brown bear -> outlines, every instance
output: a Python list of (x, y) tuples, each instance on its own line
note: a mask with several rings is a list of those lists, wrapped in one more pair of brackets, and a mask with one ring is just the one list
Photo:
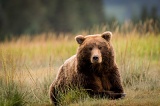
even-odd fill
[(57, 90), (63, 91), (66, 87), (71, 86), (79, 86), (86, 90), (89, 95), (92, 96), (96, 96), (96, 95), (113, 99), (123, 98), (125, 95), (121, 82), (120, 75), (115, 61), (115, 57), (113, 48), (110, 41), (112, 36), (111, 32), (107, 31), (102, 34), (91, 35), (85, 36), (79, 35), (75, 37), (76, 40), (79, 45), (76, 55), (73, 56), (66, 60), (62, 66), (60, 68), (57, 76), (54, 82), (51, 84), (50, 89), (50, 96), (51, 100), (55, 105), (57, 104), (57, 100), (56, 98), (57, 94)]

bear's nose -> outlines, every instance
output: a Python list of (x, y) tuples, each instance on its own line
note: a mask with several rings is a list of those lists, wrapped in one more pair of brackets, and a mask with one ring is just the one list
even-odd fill
[(93, 56), (93, 60), (98, 61), (99, 57), (97, 56)]

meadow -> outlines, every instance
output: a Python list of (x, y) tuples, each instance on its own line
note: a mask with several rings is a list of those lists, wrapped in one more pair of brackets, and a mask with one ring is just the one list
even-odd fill
[[(0, 42), (0, 106), (49, 106), (51, 105), (48, 93), (50, 85), (56, 76), (59, 67), (66, 59), (75, 54), (77, 49), (78, 45), (74, 39), (77, 34), (60, 34), (57, 38), (55, 33), (44, 33), (33, 37), (28, 35), (23, 35), (18, 38), (13, 38), (9, 41)], [(156, 106), (160, 106), (160, 34), (148, 33), (140, 33), (133, 31), (122, 33), (115, 31), (114, 30), (112, 39), (112, 43), (115, 50), (116, 57), (116, 61), (118, 65), (122, 78), (124, 88), (127, 95), (124, 99), (116, 100), (109, 100), (105, 98), (98, 98), (100, 99), (91, 98), (86, 94), (76, 90), (72, 90), (67, 94), (62, 96), (62, 100), (61, 105), (80, 106), (121, 106), (144, 106), (142, 105), (149, 106), (151, 105)], [(94, 31), (89, 32), (85, 31), (78, 33), (83, 35), (99, 33), (103, 33), (103, 31)]]

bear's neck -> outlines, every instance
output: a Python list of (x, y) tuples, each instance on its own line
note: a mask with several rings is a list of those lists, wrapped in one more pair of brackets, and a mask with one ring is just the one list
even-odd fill
[(84, 74), (88, 74), (88, 75), (92, 73), (101, 74), (103, 73), (101, 72), (108, 72), (110, 70), (111, 66), (114, 66), (112, 64), (114, 63), (109, 61), (108, 61), (100, 63), (101, 64), (92, 64), (88, 59), (88, 61), (84, 59), (78, 59), (77, 67), (77, 71)]

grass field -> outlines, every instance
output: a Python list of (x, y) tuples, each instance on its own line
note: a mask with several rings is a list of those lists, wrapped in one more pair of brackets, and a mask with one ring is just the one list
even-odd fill
[[(66, 34), (70, 36), (64, 36), (62, 33), (59, 37), (55, 37), (53, 32), (49, 34), (42, 34), (38, 36), (32, 37), (26, 35), (19, 38), (14, 39), (14, 38), (10, 41), (5, 41), (0, 43), (0, 106), (21, 106), (25, 105), (30, 106), (47, 106), (51, 105), (48, 94), (49, 85), (51, 84), (55, 77), (57, 73), (59, 67), (66, 59), (75, 54), (78, 46), (74, 39), (75, 35), (71, 34)], [(62, 105), (79, 106), (118, 106), (122, 105), (129, 106), (149, 106), (151, 105), (156, 106), (160, 106), (160, 35), (156, 34), (141, 34), (134, 32), (129, 32), (124, 34), (115, 32), (113, 34), (112, 43), (114, 47), (116, 55), (116, 60), (119, 67), (126, 95), (125, 99), (119, 100), (108, 100), (103, 98), (99, 99), (90, 98), (86, 95), (80, 94), (72, 91), (67, 94), (63, 96), (63, 100)], [(96, 32), (96, 31), (90, 34), (97, 33), (103, 33), (101, 32)], [(81, 32), (84, 34), (89, 34), (86, 32)]]

